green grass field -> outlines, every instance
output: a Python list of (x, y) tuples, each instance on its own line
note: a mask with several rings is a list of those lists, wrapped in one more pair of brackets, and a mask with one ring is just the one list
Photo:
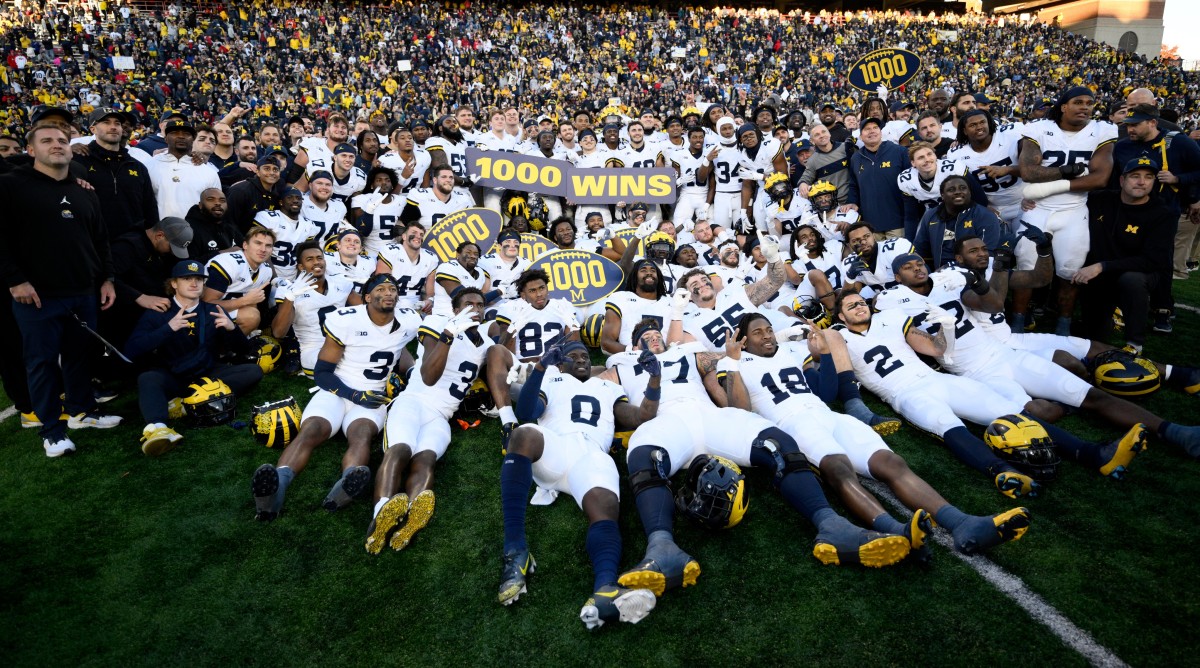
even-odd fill
[[(433, 521), (404, 552), (369, 556), (362, 547), (370, 512), (369, 500), (332, 515), (318, 506), (337, 475), (344, 441), (324, 445), (291, 489), (283, 517), (269, 526), (255, 522), (248, 480), (255, 467), (279, 456), (232, 427), (190, 431), (179, 449), (155, 461), (138, 450), (141, 423), (131, 391), (109, 405), (129, 423), (117, 430), (75, 432), (80, 451), (71, 458), (47, 460), (34, 433), (19, 429), (16, 417), (0, 423), (0, 455), (0, 662), (9, 666), (217, 664), (272, 665), (518, 665), (823, 663), (828, 665), (949, 664), (1081, 665), (1084, 660), (961, 561), (937, 546), (932, 565), (904, 564), (880, 571), (823, 566), (810, 555), (814, 529), (785, 507), (762, 472), (750, 472), (751, 508), (742, 526), (717, 534), (681, 522), (677, 540), (702, 563), (699, 586), (668, 592), (645, 622), (586, 632), (577, 615), (592, 586), (581, 513), (569, 498), (529, 510), (530, 545), (539, 565), (527, 595), (509, 609), (495, 603), (502, 535), (498, 483), (499, 431), (495, 423), (460, 433), (437, 469), (438, 507)], [(1200, 495), (1200, 466), (1156, 439), (1123, 483), (1065, 464), (1047, 495), (1028, 502), (1035, 519), (1027, 536), (988, 555), (1117, 656), (1132, 665), (1188, 665), (1199, 644), (1193, 631), (1200, 616), (1195, 499)], [(984, 479), (957, 462), (936, 442), (907, 426), (888, 441), (919, 473), (967, 512), (992, 513), (1011, 506)], [(1200, 366), (1200, 315), (1180, 311), (1173, 336), (1153, 336), (1146, 351), (1156, 359)], [(1145, 401), (1153, 410), (1183, 423), (1200, 423), (1200, 399), (1166, 390)], [(252, 404), (294, 393), (305, 403), (304, 383), (274, 375), (239, 406), (244, 420)], [(623, 510), (624, 568), (641, 557), (644, 540), (627, 488)], [(1088, 437), (1111, 439), (1118, 432), (1093, 418), (1070, 417), (1062, 425)], [(1200, 306), (1200, 275), (1174, 285), (1179, 302)]]

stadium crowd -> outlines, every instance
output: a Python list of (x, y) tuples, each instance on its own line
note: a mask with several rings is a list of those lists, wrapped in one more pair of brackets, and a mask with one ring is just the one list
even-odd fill
[[(272, 401), (255, 408), (250, 431), (281, 454), (249, 475), (258, 520), (273, 521), (315, 448), (341, 432), (347, 445), (342, 474), (323, 504), (334, 512), (373, 492), (366, 550), (404, 549), (435, 512), (435, 467), (459, 429), (496, 417), (502, 432), (503, 567), (498, 602), (517, 602), (535, 568), (524, 527), (527, 508), (569, 493), (584, 511), (595, 582), (580, 617), (589, 628), (644, 619), (667, 589), (695, 584), (701, 566), (673, 540), (676, 512), (713, 528), (736, 526), (746, 509), (744, 466), (766, 467), (784, 500), (817, 528), (814, 556), (824, 563), (880, 567), (923, 556), (934, 520), (970, 555), (1020, 538), (1031, 525), (1027, 508), (969, 516), (940, 495), (883, 441), (905, 421), (942, 439), (949, 453), (1011, 500), (1035, 496), (1064, 460), (1119, 479), (1152, 438), (1200, 458), (1200, 431), (1127, 400), (1163, 389), (1200, 394), (1200, 370), (1142, 356), (1147, 336), (1173, 334), (1172, 285), (1196, 268), (1200, 175), (1195, 80), (1185, 73), (1044, 25), (994, 17), (884, 13), (782, 15), (767, 11), (513, 5), (256, 3), (165, 7), (147, 14), (118, 3), (14, 3), (0, 19), (4, 54), (0, 189), (6, 198), (0, 268), (9, 289), (0, 311), (0, 376), (25, 428), (37, 428), (50, 458), (76, 451), (71, 430), (120, 426), (101, 406), (120, 392), (137, 391), (144, 454), (163, 455), (186, 437), (181, 427), (229, 423), (266, 372), (304, 377), (317, 386), (307, 405)], [(553, 191), (518, 193), (483, 183), (468, 148), (582, 168), (670, 169), (673, 202), (577, 204)], [(621, 269), (600, 299), (573, 303), (535, 262), (565, 248)], [(925, 70), (902, 86), (859, 91), (846, 71), (859, 56), (883, 47), (913, 50)], [(486, 244), (463, 240), (446, 259), (424, 245), (442, 219), (472, 206), (494, 209), (500, 222)], [(619, 477), (610, 449), (626, 451), (629, 489), (649, 543), (644, 560), (620, 574)], [(1054, 423), (1074, 410), (1109, 423), (1123, 434), (1110, 442), (1087, 442)], [(858, 475), (879, 479), (913, 511), (895, 518), (859, 483)], [(862, 399), (860, 384), (900, 416), (877, 415)], [(825, 492), (838, 494), (858, 525), (833, 511)], [(382, 439), (384, 456), (373, 472), (371, 450)]]

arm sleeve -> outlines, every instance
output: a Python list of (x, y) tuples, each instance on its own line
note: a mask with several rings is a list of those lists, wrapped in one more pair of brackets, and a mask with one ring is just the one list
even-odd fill
[(519, 419), (525, 422), (533, 422), (543, 414), (545, 407), (541, 387), (545, 371), (539, 371), (535, 369), (530, 375), (521, 390), (514, 412)]

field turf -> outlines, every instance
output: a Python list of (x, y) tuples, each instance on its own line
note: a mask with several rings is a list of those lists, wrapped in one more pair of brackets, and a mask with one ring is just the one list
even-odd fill
[[(751, 508), (743, 524), (720, 534), (679, 522), (677, 540), (704, 568), (697, 587), (668, 592), (645, 622), (587, 632), (577, 617), (593, 580), (584, 546), (585, 519), (569, 497), (528, 511), (528, 532), (538, 567), (526, 596), (509, 609), (495, 603), (502, 535), (498, 484), (499, 430), (494, 421), (456, 436), (437, 470), (437, 510), (432, 522), (405, 551), (371, 556), (362, 549), (370, 501), (331, 515), (318, 506), (337, 475), (344, 442), (340, 438), (322, 447), (291, 488), (283, 516), (271, 525), (255, 522), (248, 480), (255, 467), (279, 456), (232, 427), (188, 431), (180, 448), (159, 460), (147, 459), (138, 450), (140, 423), (132, 390), (109, 405), (128, 423), (117, 430), (75, 432), (76, 456), (47, 460), (33, 431), (22, 431), (15, 416), (0, 424), (0, 663), (10, 666), (113, 665), (646, 665), (822, 662), (827, 665), (939, 664), (1081, 665), (1086, 661), (958, 559), (936, 546), (932, 565), (909, 564), (882, 570), (823, 566), (810, 555), (814, 529), (782, 503), (761, 471), (749, 473)], [(1122, 483), (1066, 463), (1044, 497), (1025, 502), (1035, 517), (1028, 535), (987, 555), (1109, 650), (1131, 665), (1182, 665), (1194, 660), (1200, 606), (1195, 499), (1200, 498), (1200, 465), (1156, 438)], [(946, 497), (970, 513), (994, 513), (1014, 505), (929, 438), (906, 426), (888, 442)], [(1152, 335), (1146, 352), (1155, 359), (1200, 366), (1200, 315), (1180, 310), (1173, 336)], [(1200, 423), (1200, 399), (1166, 389), (1145, 401), (1152, 410), (1181, 423)], [(239, 405), (241, 420), (255, 403), (293, 394), (306, 403), (305, 383), (275, 374)], [(639, 560), (645, 543), (627, 487), (623, 505), (624, 569)], [(1061, 424), (1089, 438), (1111, 439), (1119, 432), (1094, 418), (1072, 416)], [(1200, 274), (1174, 285), (1179, 302), (1200, 306)]]

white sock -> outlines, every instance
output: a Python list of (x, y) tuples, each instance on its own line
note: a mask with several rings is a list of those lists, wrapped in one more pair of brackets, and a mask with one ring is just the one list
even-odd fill
[(143, 431), (145, 432), (167, 427), (162, 423), (150, 423), (145, 427)]
[(510, 406), (499, 407), (499, 414), (502, 424), (513, 423), (518, 422), (513, 409), (510, 404)]
[(376, 503), (374, 508), (373, 517), (377, 517), (380, 511), (389, 500), (391, 498), (386, 496), (380, 498), (378, 502)]

